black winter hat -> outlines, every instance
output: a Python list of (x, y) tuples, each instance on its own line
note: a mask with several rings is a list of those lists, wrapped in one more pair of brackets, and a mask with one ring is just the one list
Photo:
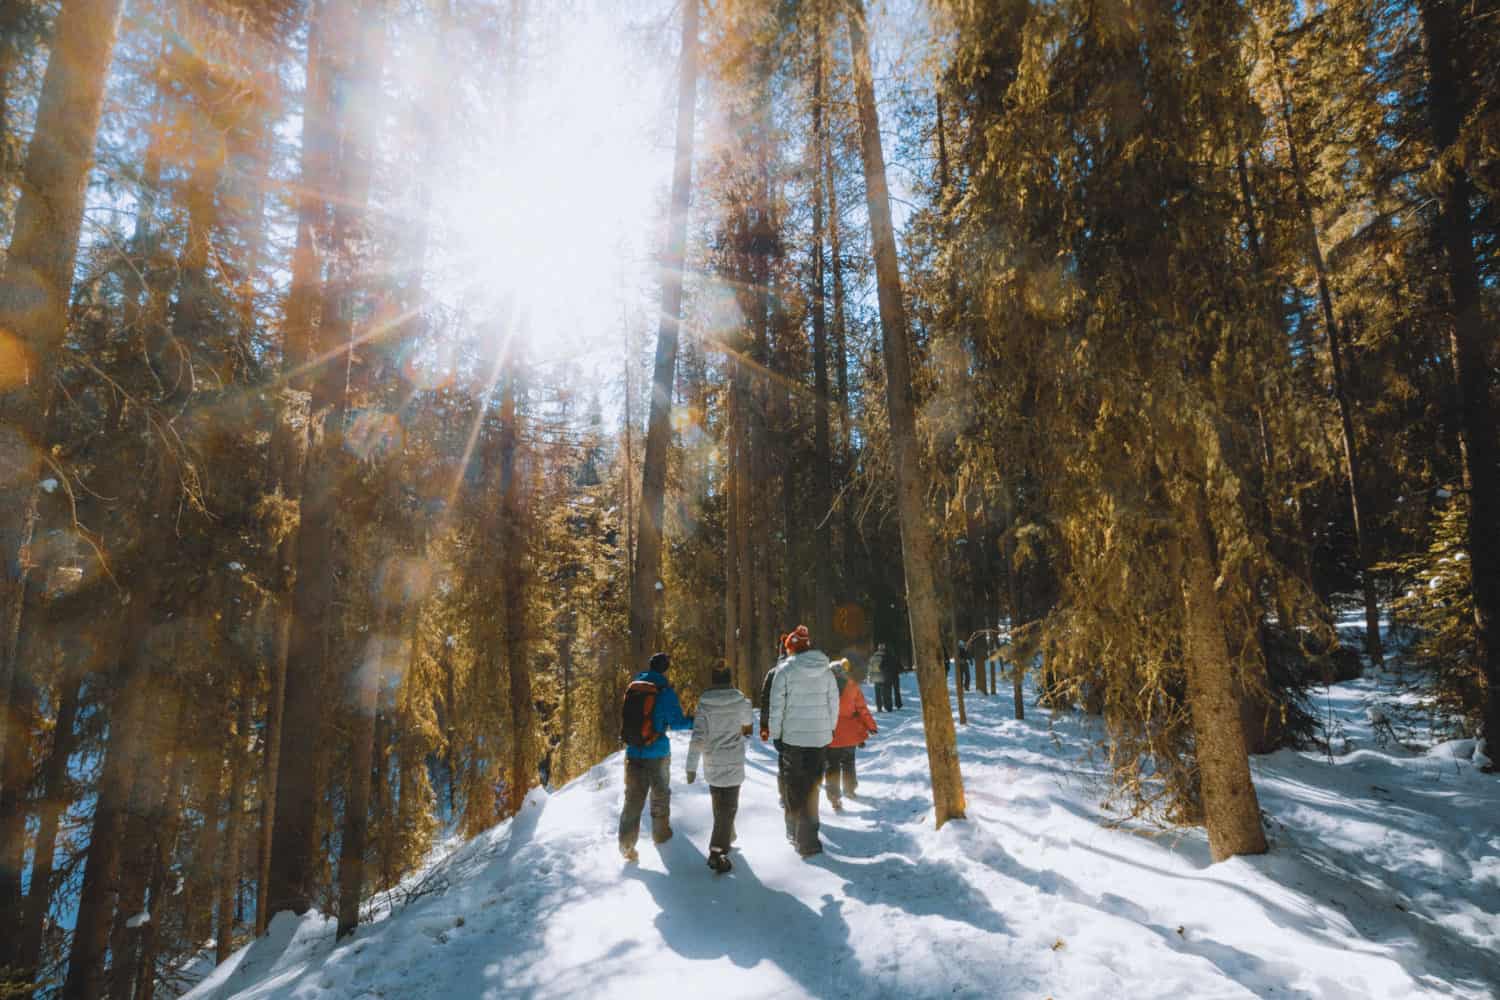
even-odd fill
[(667, 673), (670, 667), (670, 658), (668, 654), (664, 652), (658, 652), (651, 657), (649, 661), (649, 667), (650, 671), (663, 674)]

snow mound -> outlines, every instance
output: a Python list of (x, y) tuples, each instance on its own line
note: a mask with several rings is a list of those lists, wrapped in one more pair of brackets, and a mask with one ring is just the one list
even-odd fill
[(1500, 831), (1500, 781), (1480, 775), (1461, 752), (1423, 755), (1379, 750), (1364, 706), (1381, 692), (1369, 678), (1334, 687), (1328, 701), (1358, 752), (1337, 758), (1286, 751), (1253, 761), (1273, 853), (1212, 866), (1201, 830), (1164, 832), (1111, 826), (1097, 804), (1104, 772), (1086, 761), (1086, 749), (1100, 737), (1089, 719), (1027, 707), (1027, 721), (1013, 721), (1010, 697), (969, 696), (970, 724), (960, 733), (969, 817), (934, 831), (918, 699), (908, 676), (905, 711), (879, 717), (883, 729), (860, 755), (860, 794), (838, 815), (823, 807), (824, 855), (803, 862), (783, 840), (772, 752), (753, 741), (742, 797), (734, 871), (717, 877), (704, 864), (711, 812), (706, 786), (681, 784), (686, 735), (674, 735), (673, 839), (657, 849), (643, 829), (640, 864), (623, 865), (614, 846), (622, 788), (621, 761), (613, 757), (553, 794), (534, 790), (518, 816), (460, 847), (418, 878), (437, 889), (395, 906), (338, 943), (331, 918), (278, 914), (265, 938), (241, 950), (188, 995), (195, 1000), (239, 998), (635, 998), (652, 994), (711, 998), (1046, 997), (1491, 997), (1500, 977)]

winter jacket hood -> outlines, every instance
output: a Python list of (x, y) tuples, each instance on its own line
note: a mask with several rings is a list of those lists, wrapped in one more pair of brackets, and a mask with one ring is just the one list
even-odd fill
[(697, 772), (702, 759), (704, 777), (709, 785), (715, 787), (734, 787), (743, 784), (745, 777), (745, 729), (751, 724), (752, 714), (750, 701), (738, 690), (731, 686), (708, 688), (699, 698), (686, 764), (686, 772)]
[(839, 695), (837, 684), (826, 655), (819, 650), (808, 650), (789, 658), (776, 672), (771, 691), (769, 729), (773, 738), (793, 747), (820, 748), (829, 746), (838, 717)]
[(653, 727), (659, 735), (653, 743), (644, 747), (627, 746), (626, 758), (646, 760), (670, 757), (671, 749), (668, 733), (669, 729), (687, 729), (694, 721), (683, 713), (677, 694), (664, 674), (651, 671), (643, 671), (634, 679), (648, 681), (658, 686), (652, 717)]
[(846, 679), (841, 688), (837, 723), (830, 746), (837, 748), (856, 746), (864, 742), (869, 735), (879, 731), (876, 721), (870, 712), (860, 684), (852, 679)]

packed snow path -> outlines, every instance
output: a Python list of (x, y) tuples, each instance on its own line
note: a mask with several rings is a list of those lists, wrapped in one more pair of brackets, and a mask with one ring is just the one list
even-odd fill
[(1253, 762), (1273, 853), (1211, 866), (1202, 831), (1164, 833), (1106, 827), (1100, 772), (1085, 760), (1093, 721), (1029, 706), (1026, 722), (1013, 721), (1009, 697), (970, 696), (970, 724), (959, 731), (970, 818), (933, 831), (918, 699), (908, 674), (903, 712), (878, 716), (883, 730), (860, 755), (860, 798), (836, 816), (823, 804), (825, 854), (803, 862), (783, 840), (771, 750), (754, 740), (741, 804), (734, 872), (716, 877), (704, 864), (711, 819), (707, 787), (681, 783), (687, 737), (674, 735), (673, 839), (658, 849), (643, 828), (640, 865), (623, 865), (614, 846), (623, 770), (615, 756), (555, 794), (534, 793), (520, 817), (465, 845), (423, 876), (445, 889), (415, 899), (335, 945), (331, 919), (280, 915), (267, 938), (243, 950), (189, 995), (198, 998), (429, 998), (850, 997), (1133, 998), (1495, 996), (1500, 984), (1500, 780), (1481, 775), (1448, 744), (1424, 756), (1377, 744), (1367, 710), (1383, 689), (1370, 679), (1335, 687), (1324, 703), (1356, 750), (1338, 758), (1285, 751)]

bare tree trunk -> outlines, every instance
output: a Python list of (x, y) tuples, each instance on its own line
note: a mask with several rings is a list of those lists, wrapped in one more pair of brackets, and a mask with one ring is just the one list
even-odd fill
[(526, 794), (537, 779), (534, 710), (524, 608), (526, 555), (522, 530), (521, 489), (518, 462), (519, 435), (517, 405), (520, 375), (519, 362), (513, 353), (508, 359), (501, 404), (500, 433), (501, 552), (504, 569), (500, 585), (511, 723), (510, 756), (506, 803), (508, 814), (519, 813)]
[(161, 852), (171, 850), (170, 838), (187, 759), (187, 700), (180, 699), (164, 731), (154, 731), (153, 738), (142, 733), (137, 742), (139, 756), (135, 764), (136, 778), (123, 831), (117, 895), (118, 902), (109, 939), (108, 996), (113, 1000), (130, 1000), (139, 974), (143, 948), (153, 917), (132, 927), (133, 920), (148, 913), (156, 873), (161, 864)]
[[(269, 918), (268, 897), (272, 842), (277, 794), (291, 629), (298, 531), (292, 529), (276, 546), (277, 585), (274, 608), (274, 644), (268, 669), (269, 681), (260, 786), (261, 803), (257, 839), (257, 863), (255, 935), (264, 935)], [(279, 394), (271, 445), (271, 459), (275, 485), (285, 499), (300, 495), (308, 446), (308, 422), (310, 417), (302, 394), (285, 389)]]
[[(17, 634), (9, 696), (9, 717), (0, 751), (4, 759), (0, 766), (0, 976), (17, 961), (22, 910), (22, 882), (27, 834), (28, 795), (33, 778), (30, 746), (40, 722), (41, 694), (34, 651)], [(27, 574), (20, 600), (23, 606), (35, 608), (41, 599), (37, 575)]]
[[(574, 694), (573, 690), (574, 650), (577, 622), (576, 613), (569, 609), (559, 641), (558, 652), (562, 683), (562, 724), (558, 758), (553, 769), (553, 784), (559, 787), (572, 777), (572, 731), (574, 723)], [(566, 597), (570, 605), (574, 598), (571, 593)]]
[[(329, 343), (346, 345), (349, 357), (340, 365), (331, 365), (333, 378), (343, 369), (345, 400), (355, 340), (355, 315), (364, 281), (357, 243), (367, 228), (366, 214), (373, 177), (376, 138), (380, 116), (380, 90), (386, 55), (386, 0), (369, 0), (348, 24), (357, 39), (354, 59), (350, 67), (351, 98), (342, 112), (345, 130), (339, 187), (342, 197), (334, 212), (332, 252), (336, 276), (328, 282), (333, 316), (325, 315)], [(384, 597), (376, 618), (379, 631), (365, 662), (352, 664), (348, 679), (355, 710), (351, 728), (350, 779), (345, 804), (338, 873), (339, 890), (338, 937), (349, 935), (357, 924), (366, 871), (374, 720), (386, 653), (389, 599)], [(324, 527), (329, 537), (321, 543), (331, 549), (336, 531), (334, 510), (329, 510)], [(344, 404), (337, 404), (331, 419), (342, 421)], [(323, 497), (337, 503), (336, 485)], [(319, 619), (333, 612), (330, 604), (323, 604)], [(341, 428), (334, 430), (335, 440), (341, 439)], [(335, 582), (328, 580), (329, 597)]]
[(354, 702), (350, 731), (351, 742), (348, 785), (346, 791), (339, 861), (339, 905), (337, 938), (341, 939), (354, 932), (359, 920), (359, 908), (366, 880), (365, 861), (368, 850), (372, 767), (375, 719), (387, 652), (385, 647), (388, 641), (386, 612), (379, 613), (379, 632), (368, 644), (363, 663), (357, 665), (349, 678)]
[[(331, 99), (333, 66), (326, 49), (326, 12), (317, 15), (310, 26), (303, 121), (302, 180), (298, 196), (298, 230), (283, 326), (283, 370), (297, 392), (282, 392), (270, 449), (276, 485), (286, 501), (300, 500), (304, 483), (310, 476), (306, 466), (315, 411), (301, 396), (313, 387), (317, 352), (313, 337), (322, 293), (322, 247), (328, 223), (326, 194), (333, 179), (336, 140), (333, 134)], [(276, 639), (270, 668), (262, 780), (255, 929), (257, 936), (265, 934), (274, 902), (293, 904), (292, 895), (303, 895), (291, 885), (304, 886), (307, 862), (299, 860), (278, 883), (273, 880), (273, 857), (301, 851), (312, 835), (300, 822), (297, 831), (283, 830), (284, 844), (277, 846), (278, 802), (284, 793), (280, 781), (290, 661), (298, 591), (298, 572), (304, 563), (300, 553), (301, 519), (281, 541), (277, 550), (278, 584)], [(317, 696), (318, 679), (300, 676), (291, 686), (305, 699)], [(298, 788), (299, 809), (305, 808), (307, 791)], [(297, 739), (297, 751), (305, 751), (308, 741)]]
[(1251, 776), (1240, 700), (1231, 670), (1232, 661), (1215, 592), (1216, 563), (1201, 483), (1192, 485), (1183, 514), (1182, 588), (1184, 617), (1184, 650), (1188, 683), (1187, 697), (1192, 721), (1205, 818), (1212, 858), (1217, 862), (1236, 855), (1261, 854), (1267, 850), (1255, 788)]
[(1447, 262), (1446, 274), (1454, 317), (1450, 335), (1457, 392), (1462, 459), (1470, 494), (1467, 530), (1475, 621), (1475, 660), (1486, 680), (1486, 698), (1482, 713), (1482, 729), (1495, 770), (1500, 771), (1500, 528), (1500, 444), (1490, 386), (1494, 376), (1486, 356), (1494, 344), (1494, 329), (1485, 325), (1469, 210), (1475, 187), (1454, 148), (1474, 97), (1463, 89), (1473, 70), (1459, 5), (1449, 0), (1421, 0), (1419, 7), (1427, 37), (1428, 107), (1435, 146), (1443, 159), (1436, 232)]
[(1310, 258), (1313, 264), (1327, 334), (1334, 393), (1340, 417), (1341, 438), (1350, 493), (1350, 503), (1359, 559), (1366, 621), (1365, 649), (1373, 665), (1380, 666), (1383, 662), (1378, 600), (1373, 573), (1374, 558), (1369, 528), (1362, 520), (1362, 510), (1367, 508), (1363, 491), (1364, 483), (1343, 359), (1342, 332), (1336, 316), (1325, 260), (1322, 252), (1312, 204), (1300, 158), (1291, 97), (1282, 74), (1278, 52), (1277, 57), (1277, 83), (1281, 98), (1281, 110), (1287, 138), (1290, 163)]
[[(218, 882), (220, 878), (220, 846), (223, 841), (221, 819), (225, 801), (224, 785), (231, 763), (233, 731), (226, 724), (221, 738), (209, 746), (201, 765), (200, 786), (196, 789), (200, 812), (203, 818), (191, 868), (187, 874), (185, 889), (182, 894), (184, 938), (195, 947), (201, 947), (212, 933)], [(228, 722), (233, 703), (231, 690), (226, 687), (223, 698), (213, 714), (215, 718)]]
[[(120, 890), (121, 843), (143, 750), (147, 695), (153, 678), (145, 646), (160, 595), (160, 582), (148, 563), (132, 582), (110, 704), (109, 732), (96, 795), (77, 913), (62, 996), (68, 1000), (94, 1000), (105, 992), (105, 959), (110, 946), (110, 931)], [(179, 489), (177, 462), (159, 446), (155, 453), (148, 509), (156, 515), (145, 520), (146, 530), (139, 544), (145, 552), (164, 550), (171, 536), (164, 530)]]
[[(339, 293), (351, 275), (340, 273), (324, 286), (319, 241), (331, 241), (335, 263), (344, 243), (328, 230), (350, 238), (352, 199), (341, 197), (341, 211), (330, 221), (326, 197), (334, 184), (350, 189), (357, 178), (347, 164), (341, 172), (335, 169), (338, 138), (334, 133), (333, 95), (347, 89), (338, 82), (350, 72), (341, 44), (355, 33), (352, 0), (333, 0), (316, 12), (309, 49), (309, 83), (305, 115), (298, 241), (293, 264), (293, 283), (288, 299), (287, 348), (310, 365), (298, 386), (310, 389), (310, 440), (301, 495), (296, 568), (289, 633), (269, 871), (263, 888), (267, 916), (286, 908), (301, 916), (314, 905), (318, 867), (318, 819), (323, 791), (319, 777), (327, 742), (323, 739), (325, 668), (336, 583), (336, 522), (339, 494), (352, 301)], [(314, 336), (313, 321), (322, 309), (322, 336)]]
[[(832, 273), (832, 321), (839, 404), (840, 441), (838, 451), (841, 490), (846, 490), (853, 473), (853, 456), (849, 388), (849, 356), (846, 320), (841, 231), (837, 185), (837, 176), (832, 140), (824, 142), (828, 200), (828, 218), (829, 244)], [(855, 550), (856, 529), (852, 505), (846, 497), (840, 500), (841, 544), (838, 564), (844, 567), (847, 575)]]
[(726, 496), (725, 525), (726, 548), (724, 561), (725, 583), (725, 618), (724, 653), (726, 664), (739, 688), (758, 700), (758, 692), (752, 690), (748, 662), (741, 656), (740, 635), (744, 624), (740, 617), (740, 594), (747, 584), (740, 560), (740, 507), (742, 502), (739, 485), (741, 423), (743, 418), (739, 405), (737, 358), (730, 356), (727, 394), (728, 400), (724, 446), (725, 466), (723, 479)]
[(810, 303), (813, 317), (814, 393), (814, 514), (812, 555), (815, 570), (814, 633), (823, 648), (832, 651), (834, 598), (832, 529), (833, 465), (831, 442), (827, 329), (825, 310), (824, 235), (824, 176), (822, 168), (827, 142), (824, 124), (825, 68), (821, 13), (815, 26), (812, 110), (812, 141), (809, 145), (809, 171), (813, 178), (812, 209), (813, 290)]
[(738, 590), (737, 633), (738, 655), (749, 693), (758, 698), (761, 674), (755, 647), (755, 578), (758, 570), (752, 538), (754, 505), (752, 466), (752, 446), (750, 424), (750, 396), (745, 364), (736, 360), (734, 380), (735, 409), (734, 488), (738, 551), (734, 569), (739, 574)]
[(848, 0), (847, 18), (855, 76), (871, 237), (876, 264), (890, 428), (908, 603), (933, 790), (936, 826), (965, 815), (965, 801), (952, 714), (944, 683), (940, 612), (932, 537), (926, 518), (922, 456), (916, 436), (909, 339), (873, 84), (862, 0)]
[(950, 621), (954, 643), (953, 664), (953, 673), (959, 724), (967, 725), (967, 718), (964, 688), (962, 678), (964, 666), (959, 648), (961, 640), (956, 610), (956, 594), (950, 587)]
[(226, 961), (234, 951), (234, 901), (240, 879), (242, 855), (241, 840), (244, 818), (244, 787), (249, 761), (249, 739), (253, 718), (252, 706), (253, 698), (252, 688), (248, 678), (241, 678), (236, 722), (231, 744), (231, 770), (228, 794), (222, 856), (218, 866), (218, 877), (215, 927), (215, 954), (217, 964)]
[(678, 98), (676, 150), (667, 245), (662, 264), (662, 303), (643, 463), (643, 476), (630, 611), (631, 662), (645, 663), (657, 630), (657, 586), (661, 573), (662, 526), (668, 452), (671, 434), (671, 408), (680, 329), (688, 218), (691, 190), (697, 84), (699, 0), (686, 0), (683, 6), (682, 43)]
[[(0, 458), (8, 472), (0, 480), (0, 563), (0, 698), (8, 702), (38, 507), (38, 484), (43, 466), (46, 416), (50, 403), (52, 379), (66, 332), (68, 308), (87, 185), (122, 0), (65, 0), (52, 27), (51, 49), (26, 158), (10, 246), (0, 278), (0, 347), (21, 363), (20, 378), (9, 377), (0, 386)], [(7, 704), (0, 702), (0, 747), (5, 746)]]
[(52, 750), (42, 769), (38, 825), (29, 887), (21, 917), (13, 978), (22, 983), (30, 983), (36, 978), (40, 964), (46, 916), (52, 899), (57, 838), (62, 817), (69, 804), (68, 763), (77, 739), (75, 731), (83, 679), (80, 675), (64, 679), (61, 700), (54, 726)]

